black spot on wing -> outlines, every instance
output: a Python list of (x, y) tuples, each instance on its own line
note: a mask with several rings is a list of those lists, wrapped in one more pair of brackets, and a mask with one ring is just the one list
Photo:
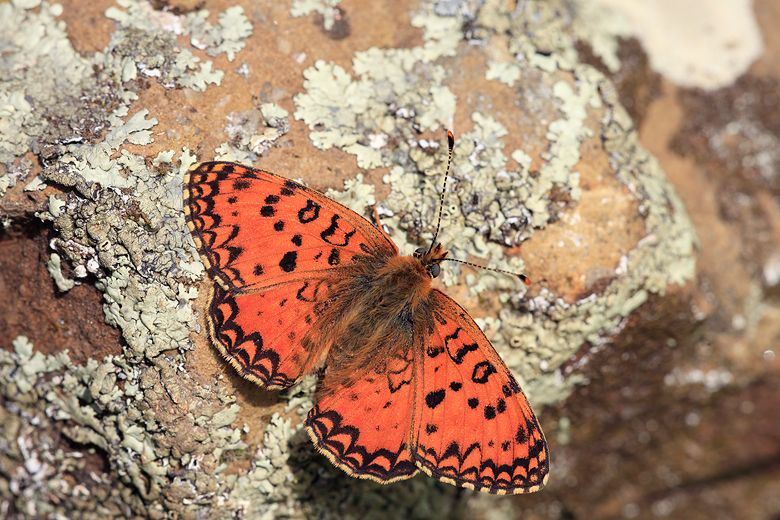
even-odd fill
[(253, 269), (253, 274), (256, 276), (260, 276), (262, 275), (264, 271), (262, 265), (258, 264), (256, 264)]
[(297, 252), (293, 251), (288, 251), (283, 257), (279, 264), (280, 267), (283, 271), (288, 273), (294, 271), (297, 267)]
[(458, 382), (451, 382), (450, 385), (450, 389), (455, 392), (459, 391), (462, 387), (462, 383)]
[(265, 204), (275, 204), (279, 202), (280, 201), (280, 197), (276, 195), (269, 195), (264, 199)]
[(297, 246), (301, 246), (302, 244), (302, 239), (301, 235), (297, 234), (293, 236), (291, 240), (293, 244)]
[(355, 233), (355, 230), (345, 233), (341, 237), (341, 242), (339, 242), (339, 238), (336, 234), (336, 231), (340, 228), (338, 223), (340, 219), (339, 215), (335, 214), (331, 218), (331, 223), (329, 227), (320, 233), (320, 237), (326, 242), (332, 245), (343, 247), (348, 245), (351, 238)]
[(280, 220), (281, 221), (277, 221), (274, 225), (274, 230), (278, 232), (279, 232), (283, 231), (285, 226), (285, 222)]
[(439, 347), (428, 346), (426, 350), (426, 353), (428, 357), (433, 358), (437, 357), (439, 355), (444, 352), (444, 348), (439, 346)]
[(429, 392), (425, 397), (425, 403), (428, 408), (433, 409), (443, 402), (446, 393), (444, 389), (440, 389), (433, 391)]
[(457, 364), (461, 364), (465, 356), (470, 352), (476, 351), (478, 349), (478, 345), (474, 342), (473, 344), (465, 345), (458, 349), (453, 360)]
[(246, 179), (240, 178), (234, 180), (233, 185), (233, 190), (238, 191), (243, 191), (249, 189), (252, 183)]
[(307, 280), (302, 287), (297, 291), (296, 295), (296, 299), (307, 302), (313, 301), (305, 296), (304, 293), (308, 288), (309, 287), (309, 283)]
[(477, 408), (478, 404), (479, 406), (479, 401), (477, 398), (473, 397), (468, 399), (467, 403), (470, 408), (473, 409)]
[(332, 266), (335, 266), (340, 264), (340, 256), (339, 249), (335, 248), (333, 248), (328, 258), (328, 264)]

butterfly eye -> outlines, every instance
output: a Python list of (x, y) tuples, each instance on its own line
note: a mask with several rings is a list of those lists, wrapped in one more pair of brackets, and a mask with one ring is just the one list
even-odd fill
[(438, 264), (434, 264), (429, 267), (428, 271), (432, 278), (434, 278), (438, 277), (441, 271), (440, 265)]
[(416, 249), (414, 253), (414, 257), (417, 258), (421, 257), (427, 250), (426, 248), (421, 248), (423, 247)]

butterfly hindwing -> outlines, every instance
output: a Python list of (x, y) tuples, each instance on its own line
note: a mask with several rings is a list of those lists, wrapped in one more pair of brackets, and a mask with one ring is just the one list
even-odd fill
[(319, 354), (318, 349), (305, 334), (318, 315), (318, 304), (321, 300), (321, 295), (327, 291), (327, 279), (313, 279), (291, 282), (248, 293), (233, 294), (218, 284), (214, 285), (208, 317), (211, 336), (216, 346), (241, 375), (271, 389), (289, 387), (310, 370)]
[(408, 435), (411, 422), (414, 370), (413, 353), (407, 348), (405, 352), (394, 355), (354, 384), (328, 394), (319, 401), (309, 413), (305, 425), (318, 450), (327, 456), (334, 464), (355, 477), (371, 479), (383, 483), (409, 478), (419, 472), (411, 458)]
[(452, 484), (496, 494), (513, 494), (537, 491), (546, 483), (549, 464), (546, 441), (531, 407), (517, 382), (475, 322), (457, 303), (434, 288), (433, 301), (434, 327), (418, 354), (420, 368), (416, 377), (415, 406), (413, 429), (412, 456), (420, 468), (431, 476)]
[(263, 171), (233, 163), (221, 162), (205, 162), (185, 175), (185, 212), (190, 229), (206, 266), (219, 283), (233, 292), (249, 291), (292, 280), (319, 275), (324, 271), (338, 266), (359, 254), (398, 254), (395, 245), (363, 217), (320, 193), (294, 181)]

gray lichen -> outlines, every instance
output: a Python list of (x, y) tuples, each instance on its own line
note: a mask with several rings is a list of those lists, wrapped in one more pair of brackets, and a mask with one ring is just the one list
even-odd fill
[[(445, 75), (444, 67), (430, 63), (441, 57), (454, 55), (460, 35), (457, 20), (441, 19), (428, 11), (412, 17), (413, 26), (424, 28), (425, 45), (408, 49), (372, 49), (354, 54), (353, 71), (360, 79), (355, 79), (340, 66), (320, 60), (304, 72), (304, 93), (295, 96), (296, 107), (295, 118), (303, 121), (311, 128), (310, 138), (317, 147), (324, 150), (337, 147), (356, 156), (360, 168), (372, 168), (395, 164), (399, 155), (409, 154), (409, 147), (404, 141), (414, 141), (415, 133), (422, 129), (437, 130), (443, 122), (450, 122), (455, 108), (455, 97), (443, 82)], [(398, 135), (404, 137), (397, 151), (386, 148), (388, 135)]]
[(289, 132), (290, 126), (288, 119), (288, 112), (274, 103), (262, 103), (259, 107), (245, 111), (239, 111), (228, 114), (225, 132), (231, 140), (231, 144), (223, 143), (217, 150), (217, 157), (222, 160), (228, 160), (245, 163), (250, 163), (256, 161), (257, 157), (279, 143), (280, 138)]
[[(51, 195), (48, 208), (38, 216), (53, 223), (55, 231), (48, 268), (62, 291), (75, 283), (63, 277), (60, 267), (64, 258), (76, 279), (92, 274), (103, 297), (107, 322), (121, 329), (125, 343), (123, 355), (88, 360), (85, 366), (72, 365), (65, 354), (45, 357), (21, 337), (14, 342), (15, 353), (0, 350), (3, 397), (23, 408), (21, 428), (33, 433), (6, 439), (10, 453), (20, 453), (19, 468), (8, 486), (27, 490), (17, 494), (15, 508), (33, 517), (43, 515), (113, 517), (131, 513), (160, 519), (168, 512), (195, 508), (196, 495), (225, 485), (223, 454), (244, 448), (241, 430), (230, 428), (238, 410), (233, 397), (180, 369), (190, 346), (189, 332), (198, 328), (191, 302), (199, 293), (184, 282), (197, 279), (204, 273), (181, 213), (181, 175), (195, 161), (189, 150), (160, 152), (149, 167), (144, 159), (125, 150), (125, 145), (150, 145), (157, 120), (145, 109), (131, 111), (128, 103), (137, 98), (128, 85), (138, 71), (155, 78), (155, 66), (174, 84), (204, 88), (213, 76), (206, 64), (196, 74), (178, 74), (177, 61), (186, 50), (176, 53), (170, 37), (142, 2), (121, 2), (130, 11), (124, 18), (111, 11), (120, 24), (106, 50), (87, 61), (73, 50), (57, 17), (62, 8), (42, 3), (37, 14), (20, 3), (0, 3), (2, 38), (8, 37), (0, 96), (8, 102), (2, 115), (2, 160), (10, 165), (26, 152), (31, 139), (47, 165), (36, 181), (66, 187), (65, 200)], [(73, 470), (79, 466), (77, 455), (61, 453), (54, 438), (41, 443), (30, 440), (56, 431), (106, 458), (113, 471), (77, 484), (80, 490), (73, 496)], [(242, 13), (234, 8), (221, 17), (221, 33), (238, 24), (242, 31), (214, 44), (214, 52), (236, 53), (239, 39), (248, 34)], [(49, 120), (87, 122), (85, 127), (63, 124), (53, 128)], [(170, 477), (171, 468), (180, 468), (176, 479)], [(96, 138), (104, 127), (109, 129), (102, 139)], [(16, 174), (12, 164), (6, 177)], [(24, 170), (12, 181), (25, 178)]]

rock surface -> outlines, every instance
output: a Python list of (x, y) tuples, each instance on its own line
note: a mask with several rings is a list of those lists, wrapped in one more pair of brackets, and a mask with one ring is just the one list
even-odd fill
[[(710, 92), (679, 88), (652, 71), (638, 43), (587, 2), (401, 2), (367, 5), (357, 2), (140, 2), (132, 0), (50, 4), (21, 0), (0, 5), (0, 38), (8, 49), (0, 70), (0, 216), (6, 224), (0, 237), (0, 330), (0, 507), (9, 518), (72, 517), (425, 518), (771, 518), (780, 514), (776, 474), (779, 384), (780, 195), (778, 183), (780, 45), (768, 37), (764, 54), (734, 85)], [(510, 277), (450, 264), (443, 277), (444, 289), (477, 318), (530, 397), (551, 446), (550, 486), (535, 495), (498, 498), (462, 491), (424, 476), (387, 486), (351, 479), (315, 453), (299, 422), (313, 402), (314, 377), (283, 393), (266, 391), (240, 378), (210, 344), (203, 320), (209, 283), (183, 220), (181, 176), (195, 162), (217, 158), (239, 161), (303, 181), (361, 212), (376, 201), (402, 253), (431, 238), (446, 157), (443, 128), (452, 129), (457, 139), (440, 240), (452, 255), (495, 268), (526, 272), (534, 282), (529, 289)], [(758, 0), (754, 8), (765, 35), (777, 20), (777, 0)]]

